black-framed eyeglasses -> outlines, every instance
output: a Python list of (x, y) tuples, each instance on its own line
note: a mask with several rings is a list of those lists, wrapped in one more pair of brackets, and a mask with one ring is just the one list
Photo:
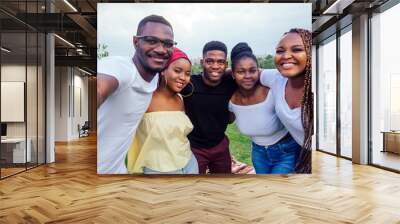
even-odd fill
[(162, 43), (162, 46), (165, 48), (173, 48), (173, 47), (178, 44), (174, 41), (169, 39), (162, 40), (157, 37), (153, 36), (135, 36), (140, 39), (141, 39), (147, 44), (153, 46), (158, 46), (158, 44)]

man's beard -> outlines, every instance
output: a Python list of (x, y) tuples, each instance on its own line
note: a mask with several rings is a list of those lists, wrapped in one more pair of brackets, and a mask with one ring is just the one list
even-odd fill
[(147, 61), (143, 58), (149, 58), (149, 56), (148, 56), (143, 53), (141, 53), (142, 55), (142, 57), (139, 57), (139, 60), (143, 67), (143, 68), (146, 72), (153, 73), (158, 73), (164, 70), (166, 66), (163, 68), (156, 68), (150, 67), (149, 63), (147, 63)]
[(158, 73), (164, 70), (166, 68), (153, 68), (151, 67), (146, 63), (141, 64), (143, 65), (144, 70), (150, 73)]

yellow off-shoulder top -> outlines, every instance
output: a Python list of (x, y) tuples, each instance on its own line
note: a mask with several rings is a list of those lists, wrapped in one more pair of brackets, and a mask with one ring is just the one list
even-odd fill
[(143, 168), (146, 167), (150, 169), (162, 172), (168, 172), (180, 169), (186, 166), (192, 155), (189, 141), (187, 135), (192, 131), (193, 126), (190, 120), (183, 111), (158, 111), (145, 113), (143, 118), (136, 131), (135, 135), (128, 152), (126, 162), (127, 168), (129, 173), (143, 173)]

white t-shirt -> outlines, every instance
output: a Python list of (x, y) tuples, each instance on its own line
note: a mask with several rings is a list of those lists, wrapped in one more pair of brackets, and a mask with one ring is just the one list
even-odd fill
[(229, 101), (229, 110), (234, 113), (236, 118), (235, 122), (240, 132), (251, 137), (253, 142), (259, 145), (266, 146), (273, 145), (285, 136), (288, 132), (280, 121), (275, 112), (274, 103), (274, 99), (270, 90), (268, 94), (264, 101), (256, 104), (250, 105), (237, 105)]
[(288, 79), (280, 74), (278, 70), (274, 69), (264, 69), (261, 74), (260, 81), (262, 85), (270, 87), (274, 96), (276, 113), (283, 125), (284, 125), (291, 135), (299, 145), (303, 145), (304, 137), (304, 129), (302, 124), (301, 115), (301, 107), (290, 109), (285, 98), (285, 90), (286, 84)]
[(125, 158), (133, 137), (139, 124), (151, 101), (152, 93), (156, 90), (158, 81), (158, 75), (156, 75), (150, 83), (144, 80), (138, 72), (131, 58), (127, 57), (108, 57), (98, 61), (97, 69), (98, 73), (106, 74), (115, 77), (118, 81), (119, 85), (115, 92), (108, 97), (98, 109), (97, 157), (97, 172), (100, 174), (124, 174), (128, 172), (125, 165)]

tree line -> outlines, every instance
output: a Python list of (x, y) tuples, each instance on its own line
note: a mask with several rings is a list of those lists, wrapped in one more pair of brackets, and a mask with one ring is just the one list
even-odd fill
[[(258, 63), (261, 69), (271, 69), (275, 68), (274, 59), (272, 55), (267, 55), (263, 57), (257, 57)], [(192, 74), (198, 74), (202, 72), (202, 68), (200, 63), (196, 62), (192, 64)], [(231, 66), (231, 62), (229, 59), (228, 64), (229, 68)]]

